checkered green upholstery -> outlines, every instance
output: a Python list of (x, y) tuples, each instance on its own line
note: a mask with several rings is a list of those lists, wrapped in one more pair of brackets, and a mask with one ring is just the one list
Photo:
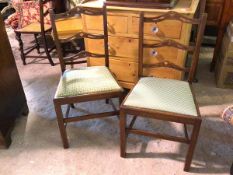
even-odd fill
[(177, 80), (164, 79), (149, 77), (141, 78), (132, 91), (124, 103), (125, 106), (138, 107), (142, 108), (151, 109), (175, 113), (188, 115), (197, 116), (197, 112), (196, 109), (191, 90), (189, 86), (188, 82), (179, 81)]
[(118, 85), (118, 84), (110, 72), (107, 67), (101, 66), (94, 66), (92, 67), (87, 67), (75, 69), (68, 70), (64, 72), (60, 80), (55, 97), (55, 98), (68, 97), (83, 95), (90, 94), (107, 92), (122, 91), (124, 90)]

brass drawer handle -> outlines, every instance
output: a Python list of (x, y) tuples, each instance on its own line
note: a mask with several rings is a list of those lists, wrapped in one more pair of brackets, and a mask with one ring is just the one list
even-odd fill
[(157, 34), (159, 32), (159, 28), (155, 26), (153, 26), (151, 30), (153, 34)]
[(113, 26), (108, 23), (107, 24), (107, 28), (110, 33), (115, 34), (115, 30)]
[(154, 48), (152, 51), (151, 49), (151, 55), (152, 57), (156, 57), (158, 54), (158, 50), (157, 52)]

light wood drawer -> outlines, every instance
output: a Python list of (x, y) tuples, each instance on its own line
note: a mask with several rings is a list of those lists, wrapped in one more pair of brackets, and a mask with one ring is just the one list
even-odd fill
[[(129, 61), (137, 61), (138, 53), (138, 39), (134, 39), (126, 37), (118, 37), (110, 36), (109, 39), (109, 55), (111, 56), (122, 57), (122, 60)], [(104, 44), (103, 40), (100, 40), (86, 39), (85, 42), (87, 50), (94, 53), (100, 53), (98, 54), (104, 53)]]
[(152, 68), (154, 69), (150, 68), (152, 69), (144, 69), (143, 74), (145, 76), (151, 76), (155, 77), (164, 78), (175, 79), (180, 80), (182, 76), (182, 72), (178, 71), (174, 69), (164, 68)]
[[(118, 57), (123, 61), (131, 61), (138, 62), (138, 39), (136, 39), (125, 37), (109, 37), (109, 52), (110, 56)], [(144, 57), (145, 63), (155, 63), (162, 60), (167, 59), (171, 61), (176, 62), (177, 57), (178, 49), (171, 47), (162, 47), (164, 48), (150, 49), (152, 48), (146, 49), (144, 49)], [(104, 47), (103, 40), (98, 40), (86, 39), (85, 41), (86, 47), (90, 52), (97, 53), (101, 54), (104, 53)], [(147, 40), (144, 42), (148, 43), (152, 43), (155, 41)]]
[[(143, 59), (144, 63), (149, 64), (157, 63), (165, 60), (170, 61), (174, 63), (178, 63), (179, 64), (178, 56), (179, 50), (177, 48), (171, 47), (163, 47), (159, 48), (145, 48), (144, 50)], [(151, 44), (156, 42), (150, 40), (146, 40), (145, 43)]]
[[(178, 65), (182, 66), (184, 62), (183, 58), (180, 55), (183, 51), (173, 47), (163, 47), (159, 48), (155, 48), (157, 49), (149, 48), (144, 49), (144, 60), (143, 58), (144, 63), (149, 64), (157, 63), (160, 62), (165, 61), (169, 61), (177, 65)], [(144, 76), (154, 76), (162, 78), (179, 79), (181, 78), (181, 72), (173, 69), (165, 68), (162, 67), (160, 68), (144, 69), (144, 73), (143, 71)], [(154, 43), (154, 42), (150, 40), (147, 40), (144, 42), (149, 43)]]
[(118, 81), (118, 83), (119, 83), (121, 87), (128, 89), (130, 89), (134, 87), (135, 85), (135, 83), (126, 82), (122, 81)]
[[(167, 21), (163, 21), (156, 24), (154, 23), (146, 23), (144, 26), (144, 33), (145, 35), (154, 37), (156, 40), (156, 37), (165, 38), (169, 38), (178, 39), (181, 37), (182, 25), (183, 25), (182, 22), (173, 20), (165, 20)], [(139, 29), (139, 17), (132, 17), (132, 21), (131, 24), (130, 29), (132, 33), (137, 33), (138, 35)], [(149, 38), (152, 39), (154, 38)]]
[[(135, 62), (126, 62), (114, 57), (110, 57), (110, 62), (109, 60), (110, 65), (110, 69), (117, 78), (117, 80), (123, 81), (126, 82), (130, 82), (132, 83), (137, 81), (138, 64)], [(88, 58), (88, 66), (100, 66), (104, 65), (104, 58)]]
[[(115, 15), (108, 15), (108, 30), (109, 34), (126, 33), (128, 33), (128, 18), (127, 16)], [(85, 18), (86, 28), (89, 32), (89, 30), (100, 31), (102, 34), (103, 28), (103, 20), (102, 16), (95, 16), (85, 15), (84, 18)]]
[(115, 74), (118, 80), (129, 82), (136, 82), (137, 80), (138, 64), (135, 62), (128, 62), (122, 61), (118, 59), (110, 59), (110, 67), (111, 71)]

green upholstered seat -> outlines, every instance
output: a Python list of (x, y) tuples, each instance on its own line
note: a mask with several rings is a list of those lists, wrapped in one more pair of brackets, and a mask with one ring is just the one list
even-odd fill
[(192, 93), (188, 82), (186, 82), (175, 80), (157, 78), (149, 77), (144, 77), (146, 78), (141, 78), (125, 101), (123, 106), (127, 106), (136, 107), (150, 109), (175, 113), (188, 115), (197, 116), (196, 106), (194, 102)]
[(119, 91), (123, 91), (123, 90), (118, 84), (110, 72), (107, 67), (101, 66), (95, 66), (91, 67), (87, 67), (75, 69), (68, 70), (64, 72), (60, 80), (55, 97), (55, 98), (68, 97), (83, 95), (94, 94), (99, 93), (110, 92)]

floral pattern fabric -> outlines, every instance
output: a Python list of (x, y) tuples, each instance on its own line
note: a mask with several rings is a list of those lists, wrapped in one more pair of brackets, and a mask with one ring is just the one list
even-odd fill
[[(9, 17), (8, 18), (6, 21), (6, 24), (10, 25), (11, 27), (15, 29), (22, 28), (32, 23), (39, 22), (40, 22), (40, 12), (39, 1), (30, 1), (18, 2), (18, 0), (12, 3), (15, 9), (16, 9), (16, 13), (15, 13)], [(46, 15), (44, 19), (44, 23), (48, 25), (50, 25), (51, 24), (49, 15)], [(44, 12), (50, 8), (51, 6), (49, 2), (45, 4), (44, 5)]]

